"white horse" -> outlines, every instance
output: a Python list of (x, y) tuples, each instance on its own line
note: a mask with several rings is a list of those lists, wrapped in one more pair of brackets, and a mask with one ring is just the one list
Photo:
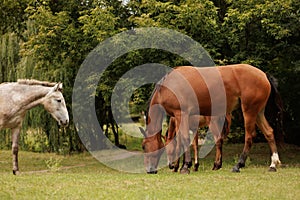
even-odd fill
[(67, 126), (69, 122), (69, 117), (64, 98), (62, 94), (62, 83), (52, 83), (34, 80), (18, 80), (18, 82), (6, 83), (0, 84), (0, 129), (9, 128), (12, 130), (12, 143), (13, 165), (13, 174), (19, 173), (18, 160), (18, 147), (20, 131), (22, 124), (24, 118), (27, 111), (32, 108), (38, 105), (43, 105), (45, 109), (49, 112), (58, 123), (58, 124), (63, 126)]

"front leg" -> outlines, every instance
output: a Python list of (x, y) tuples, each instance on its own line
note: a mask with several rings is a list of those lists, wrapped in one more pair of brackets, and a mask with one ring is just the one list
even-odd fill
[(12, 131), (12, 147), (13, 163), (13, 174), (15, 175), (19, 174), (18, 159), (18, 151), (19, 139), (20, 131), (20, 127), (16, 127), (18, 128), (13, 128)]
[(246, 113), (244, 113), (245, 127), (245, 139), (244, 148), (242, 153), (240, 156), (238, 163), (233, 167), (232, 172), (240, 172), (240, 168), (244, 167), (250, 150), (253, 142), (253, 138), (256, 134), (255, 125), (255, 120), (253, 120), (253, 116)]
[[(192, 161), (186, 161), (185, 156), (186, 158), (186, 154), (184, 152), (183, 157), (183, 163), (181, 168), (180, 171), (181, 174), (189, 174), (190, 172), (189, 168), (192, 166)], [(187, 151), (189, 151), (188, 149)]]
[(191, 167), (191, 162), (190, 145), (189, 126), (189, 116), (183, 113), (182, 113), (181, 117), (181, 121), (179, 129), (180, 145), (182, 146), (184, 153), (184, 164), (180, 171), (181, 174), (189, 174), (190, 172), (189, 168)]
[(192, 146), (193, 144), (194, 156), (194, 162), (195, 160), (194, 165), (194, 171), (198, 171), (199, 166), (198, 155), (198, 134), (196, 130), (195, 132), (193, 142)]
[(241, 153), (243, 154), (241, 154), (237, 164), (233, 167), (232, 172), (240, 172), (240, 168), (241, 168), (245, 167), (245, 163), (247, 158), (247, 153), (243, 152)]

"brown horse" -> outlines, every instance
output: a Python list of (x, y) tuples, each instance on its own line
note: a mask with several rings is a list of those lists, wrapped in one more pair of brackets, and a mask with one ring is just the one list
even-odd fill
[(221, 135), (223, 124), (226, 114), (230, 114), (240, 103), (244, 117), (245, 135), (245, 142), (243, 151), (238, 162), (233, 168), (233, 172), (239, 172), (240, 168), (245, 166), (245, 162), (252, 144), (252, 138), (256, 135), (255, 124), (260, 128), (268, 142), (272, 153), (271, 160), (270, 171), (276, 171), (276, 165), (281, 163), (280, 162), (274, 137), (273, 130), (266, 119), (264, 113), (265, 107), (271, 92), (271, 85), (264, 72), (252, 66), (244, 64), (215, 67), (206, 67), (198, 68), (186, 66), (176, 68), (168, 74), (157, 84), (150, 101), (146, 122), (146, 129), (143, 133), (145, 137), (142, 144), (144, 151), (144, 162), (147, 173), (157, 173), (157, 168), (160, 157), (165, 148), (161, 138), (162, 121), (165, 113), (175, 118), (176, 122), (176, 131), (185, 154), (184, 167), (180, 170), (188, 173), (191, 160), (190, 151), (187, 151), (190, 145), (189, 130), (189, 116), (196, 115), (212, 116), (220, 122), (212, 135)]
[[(174, 117), (171, 117), (169, 122), (169, 126), (167, 131), (166, 134), (166, 151), (168, 159), (168, 164), (170, 169), (173, 169), (174, 172), (177, 172), (179, 167), (180, 155), (181, 148), (180, 143), (176, 137), (176, 121)], [(209, 115), (208, 117), (199, 115), (194, 115), (196, 116), (190, 116), (189, 123), (189, 128), (192, 132), (193, 134), (193, 138), (192, 145), (194, 153), (194, 171), (198, 171), (199, 164), (198, 159), (198, 132), (197, 134), (198, 129), (207, 125), (208, 125), (210, 119)]]
[[(180, 143), (176, 137), (176, 133), (175, 131), (176, 125), (176, 121), (174, 117), (170, 117), (169, 126), (166, 135), (166, 151), (168, 159), (168, 164), (170, 169), (173, 169), (174, 172), (177, 172), (179, 168), (180, 154), (181, 148)], [(212, 130), (216, 127), (210, 116), (192, 115), (189, 119), (189, 128), (193, 134), (193, 138), (192, 145), (194, 153), (194, 171), (198, 171), (199, 164), (198, 151), (198, 129), (207, 126)], [(213, 170), (219, 170), (222, 166), (222, 148), (223, 140), (228, 134), (230, 129), (231, 119), (231, 115), (226, 115), (226, 119), (221, 135), (214, 135), (214, 139), (216, 144), (216, 155)], [(218, 131), (213, 131), (211, 132), (215, 133)]]

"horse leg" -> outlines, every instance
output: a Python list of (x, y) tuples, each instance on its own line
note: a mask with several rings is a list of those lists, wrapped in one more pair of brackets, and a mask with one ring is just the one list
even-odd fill
[[(185, 161), (185, 152), (183, 155), (183, 163), (181, 169), (182, 170), (184, 171), (179, 171), (183, 174), (186, 172), (184, 172), (185, 169), (184, 168), (190, 169), (188, 168), (192, 167), (192, 161), (191, 161), (187, 163)], [(189, 151), (191, 150), (186, 150)], [(179, 165), (179, 162), (178, 163)]]
[(214, 134), (214, 138), (216, 146), (216, 156), (213, 168), (213, 170), (217, 170), (221, 168), (222, 168), (222, 151), (223, 141), (224, 139), (228, 134), (230, 130), (231, 122), (231, 115), (229, 114), (227, 114), (225, 118), (225, 119), (221, 134), (218, 131), (218, 134)]
[(278, 155), (277, 148), (273, 132), (273, 130), (266, 119), (263, 112), (260, 112), (257, 118), (257, 125), (259, 128), (263, 133), (270, 147), (272, 153), (271, 160), (271, 164), (269, 170), (270, 171), (278, 171), (276, 170), (276, 166), (277, 164), (281, 164), (281, 162)]
[[(222, 151), (223, 139), (221, 131), (219, 130), (218, 123), (218, 118), (212, 118), (210, 126), (210, 128), (213, 134), (216, 147), (216, 154), (213, 169), (211, 170), (217, 170), (221, 168), (222, 166)], [(226, 124), (222, 125), (225, 126), (225, 125)]]
[(216, 155), (213, 168), (212, 170), (217, 170), (221, 168), (222, 168), (222, 150), (223, 140), (222, 136), (217, 136), (216, 138), (215, 136), (216, 150)]
[(171, 142), (167, 145), (166, 150), (167, 150), (168, 162), (169, 168), (172, 169), (173, 172), (177, 172), (179, 168), (180, 156), (180, 150), (179, 141), (177, 141), (177, 138), (173, 138)]
[(176, 122), (175, 118), (171, 117), (169, 123), (169, 127), (166, 133), (166, 150), (168, 161), (169, 168), (173, 170), (173, 172), (177, 172), (179, 167), (179, 158), (177, 153), (178, 149), (177, 150), (178, 141), (177, 143), (178, 138), (176, 136)]
[(237, 164), (233, 167), (232, 172), (240, 172), (240, 168), (244, 167), (249, 152), (253, 142), (252, 139), (256, 134), (255, 127), (255, 116), (250, 114), (244, 113), (245, 132), (245, 141), (244, 148), (242, 154), (241, 154)]
[(174, 167), (173, 172), (178, 172), (179, 167), (180, 163), (181, 148), (180, 144), (181, 146), (180, 140), (180, 136), (179, 138), (178, 133), (176, 137), (177, 142), (176, 142), (175, 157), (175, 162), (174, 160), (173, 165)]
[(195, 132), (194, 135), (195, 133), (194, 138), (192, 144), (194, 152), (194, 171), (198, 171), (199, 166), (198, 155), (198, 134), (196, 130)]
[(180, 124), (179, 129), (179, 133), (178, 135), (180, 139), (180, 143), (183, 149), (184, 153), (184, 164), (180, 171), (180, 173), (185, 174), (189, 174), (190, 172), (189, 168), (191, 167), (191, 161), (190, 146), (189, 127), (189, 116), (186, 114), (182, 113), (181, 116), (181, 123), (176, 123), (179, 124)]
[(173, 171), (174, 172), (178, 172), (180, 160), (180, 158), (179, 158), (174, 162), (173, 166), (174, 164)]
[(15, 175), (19, 174), (18, 159), (18, 149), (19, 139), (20, 131), (20, 127), (16, 127), (18, 128), (13, 128), (12, 131), (12, 147), (13, 163), (13, 174)]
[(194, 153), (194, 171), (198, 171), (199, 166), (198, 147), (198, 131), (199, 127), (202, 127), (206, 125), (207, 123), (207, 118), (203, 116), (195, 115), (194, 116), (190, 116), (189, 121), (189, 128), (193, 133), (193, 138), (192, 145)]

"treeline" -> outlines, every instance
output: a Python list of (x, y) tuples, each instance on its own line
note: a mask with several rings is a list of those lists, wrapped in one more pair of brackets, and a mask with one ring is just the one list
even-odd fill
[[(78, 70), (86, 57), (100, 42), (121, 32), (141, 27), (162, 27), (172, 29), (187, 35), (202, 45), (209, 53), (216, 64), (221, 65), (236, 63), (248, 63), (274, 75), (278, 80), (280, 92), (282, 96), (285, 108), (285, 141), (299, 144), (300, 138), (300, 103), (298, 99), (300, 95), (300, 38), (299, 33), (300, 11), (300, 2), (296, 0), (243, 0), (239, 1), (225, 0), (161, 0), (129, 0), (124, 2), (117, 0), (70, 0), (66, 1), (58, 0), (2, 0), (0, 6), (0, 29), (1, 33), (0, 44), (0, 82), (15, 81), (19, 78), (31, 78), (52, 81), (62, 81), (64, 85), (64, 93), (70, 114), (72, 119), (71, 107), (73, 85)], [(118, 128), (112, 116), (110, 105), (110, 96), (115, 84), (122, 75), (131, 68), (146, 63), (161, 63), (171, 66), (186, 64), (183, 60), (167, 52), (151, 50), (139, 50), (127, 54), (113, 62), (106, 71), (99, 84), (96, 97), (96, 109), (99, 121), (108, 134), (108, 130), (112, 130), (114, 142), (119, 146), (118, 133)], [(73, 124), (66, 129), (61, 130), (56, 125), (55, 121), (41, 108), (36, 108), (28, 113), (23, 125), (24, 129), (21, 139), (21, 145), (23, 149), (38, 151), (52, 151), (65, 153), (84, 150)], [(132, 99), (137, 110), (142, 110), (149, 97), (151, 87), (145, 87), (137, 91)], [(0, 140), (0, 148), (8, 148), (10, 144), (10, 135), (8, 131), (1, 131)]]

